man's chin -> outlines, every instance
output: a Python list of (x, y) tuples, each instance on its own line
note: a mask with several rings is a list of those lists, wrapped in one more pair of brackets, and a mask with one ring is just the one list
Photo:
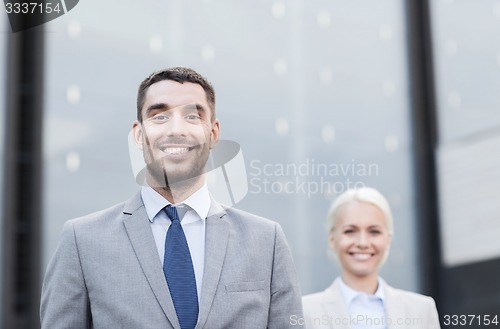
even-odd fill
[(174, 185), (181, 187), (196, 184), (204, 174), (205, 166), (207, 159), (208, 153), (204, 159), (198, 159), (198, 161), (181, 161), (178, 163), (174, 163), (169, 159), (164, 158), (148, 163), (147, 159), (145, 159), (148, 164), (147, 167), (148, 184), (153, 184), (158, 185), (155, 187), (171, 187)]
[(204, 173), (182, 172), (171, 172), (157, 171), (153, 171), (149, 170), (149, 175), (148, 184), (156, 186), (151, 187), (171, 187), (174, 185), (182, 186), (185, 185), (190, 185), (198, 181)]

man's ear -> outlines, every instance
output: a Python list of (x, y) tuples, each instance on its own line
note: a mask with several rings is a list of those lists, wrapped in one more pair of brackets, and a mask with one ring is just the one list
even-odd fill
[(212, 124), (212, 126), (210, 138), (210, 148), (213, 148), (216, 144), (220, 137), (220, 124), (218, 120), (216, 118)]
[(133, 123), (132, 129), (133, 131), (134, 141), (137, 147), (141, 150), (143, 150), (143, 133), (142, 129), (143, 129), (142, 125), (136, 120)]

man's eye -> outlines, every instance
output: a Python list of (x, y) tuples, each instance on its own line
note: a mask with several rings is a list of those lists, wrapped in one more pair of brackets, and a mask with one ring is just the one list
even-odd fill
[(350, 229), (346, 230), (345, 229), (344, 234), (350, 234), (354, 233), (354, 230)]
[(201, 117), (197, 115), (188, 115), (186, 118), (189, 120), (197, 120), (201, 119)]
[(152, 119), (152, 120), (157, 121), (164, 121), (168, 119), (169, 118), (165, 115), (156, 115), (158, 116), (154, 116)]

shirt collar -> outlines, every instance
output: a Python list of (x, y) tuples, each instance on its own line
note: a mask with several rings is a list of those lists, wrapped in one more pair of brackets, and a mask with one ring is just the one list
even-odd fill
[[(146, 185), (141, 187), (141, 194), (147, 215), (150, 222), (153, 222), (157, 214), (165, 207), (171, 203), (152, 188)], [(195, 211), (200, 218), (204, 220), (207, 216), (210, 208), (211, 200), (206, 182), (203, 186), (181, 203), (188, 206)]]
[(378, 280), (378, 286), (376, 291), (375, 294), (371, 295), (353, 289), (346, 284), (345, 283), (342, 279), (343, 278), (339, 278), (340, 280), (339, 279), (340, 288), (346, 302), (346, 305), (350, 305), (353, 300), (357, 297), (361, 295), (373, 296), (378, 298), (383, 301), (384, 301), (384, 289), (383, 285), (384, 285), (383, 281), (379, 277)]

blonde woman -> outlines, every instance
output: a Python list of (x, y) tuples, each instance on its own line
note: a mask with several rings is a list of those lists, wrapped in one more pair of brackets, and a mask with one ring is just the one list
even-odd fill
[(393, 234), (393, 223), (391, 211), (387, 201), (382, 194), (372, 188), (365, 187), (346, 191), (335, 200), (328, 213), (329, 245), (341, 266), (341, 276), (335, 279), (327, 289), (321, 292), (304, 296), (303, 303), (306, 328), (311, 329), (365, 328), (390, 329), (400, 328), (411, 329), (429, 329), (440, 328), (437, 310), (433, 298), (394, 288), (389, 285), (378, 275), (378, 271), (387, 258)]

